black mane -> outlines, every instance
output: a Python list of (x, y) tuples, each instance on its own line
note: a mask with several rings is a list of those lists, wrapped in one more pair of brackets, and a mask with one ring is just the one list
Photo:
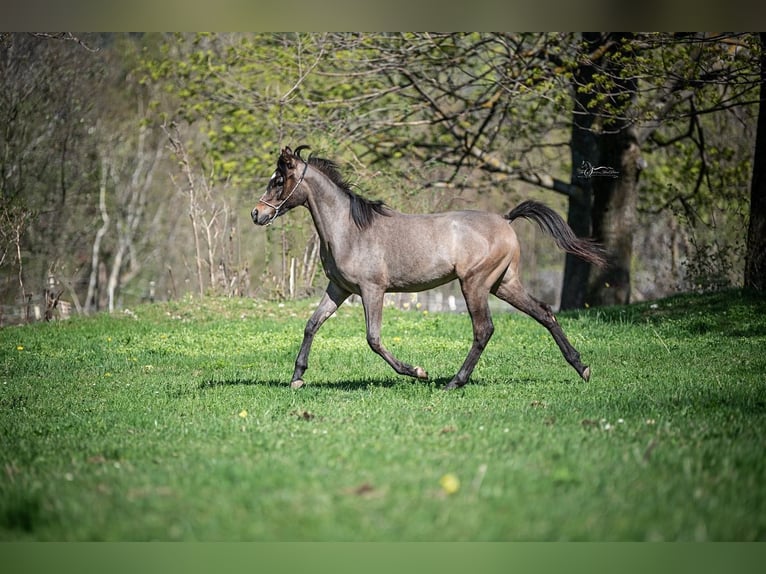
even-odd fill
[(316, 157), (312, 154), (308, 158), (307, 162), (320, 171), (346, 194), (351, 198), (351, 216), (356, 226), (360, 229), (365, 229), (371, 225), (377, 215), (389, 215), (388, 208), (382, 200), (372, 200), (364, 198), (352, 191), (349, 183), (340, 173), (337, 164), (332, 160)]

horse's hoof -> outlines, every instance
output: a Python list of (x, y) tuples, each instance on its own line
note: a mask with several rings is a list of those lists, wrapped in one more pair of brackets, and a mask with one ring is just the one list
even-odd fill
[(417, 366), (416, 368), (415, 366), (415, 374), (417, 378), (422, 380), (426, 380), (428, 379), (428, 375), (426, 371), (421, 367)]
[(452, 381), (446, 385), (443, 390), (447, 391), (456, 389), (461, 387), (464, 385), (459, 384), (455, 381)]
[(289, 386), (293, 389), (297, 389), (300, 388), (304, 385), (304, 381), (302, 379), (298, 379), (296, 380), (291, 382)]
[(585, 368), (581, 375), (584, 380), (584, 381), (588, 382), (590, 378), (591, 370), (590, 372), (590, 367), (585, 367)]

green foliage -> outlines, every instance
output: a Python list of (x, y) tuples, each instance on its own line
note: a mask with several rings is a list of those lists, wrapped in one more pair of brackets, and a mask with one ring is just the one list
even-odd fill
[(744, 231), (748, 223), (754, 124), (743, 124), (734, 116), (726, 120), (724, 113), (698, 117), (689, 137), (649, 151), (647, 158), (652, 168), (644, 172), (643, 186), (645, 191), (641, 196), (640, 208), (650, 219), (662, 212), (670, 213), (683, 232), (684, 244), (681, 249), (685, 256), (685, 276), (682, 289), (713, 290), (742, 284), (745, 253)]
[[(314, 148), (320, 148), (334, 137), (333, 125), (349, 121), (350, 107), (345, 102), (358, 96), (360, 91), (379, 81), (352, 82), (347, 78), (334, 78), (323, 74), (333, 71), (333, 62), (340, 64), (349, 59), (351, 52), (342, 48), (333, 50), (325, 34), (214, 34), (178, 35), (168, 40), (158, 58), (146, 58), (147, 81), (161, 82), (174, 97), (178, 107), (171, 116), (192, 124), (201, 124), (199, 128), (206, 138), (206, 152), (213, 163), (213, 169), (237, 185), (266, 177), (263, 166), (272, 164), (279, 147), (286, 145), (296, 146), (308, 140)], [(353, 53), (355, 59), (365, 57), (365, 46), (358, 46)]]
[[(198, 125), (206, 137), (206, 150), (217, 168), (236, 184), (264, 177), (262, 164), (272, 164), (275, 151), (282, 145), (308, 142), (317, 150), (332, 148), (336, 157), (349, 154), (369, 157), (368, 163), (386, 162), (389, 169), (410, 165), (414, 153), (418, 163), (438, 156), (447, 165), (456, 161), (454, 142), (456, 134), (475, 134), (482, 146), (495, 141), (510, 145), (503, 160), (514, 161), (529, 144), (527, 140), (550, 114), (549, 103), (563, 101), (554, 78), (525, 58), (526, 42), (534, 50), (550, 49), (554, 55), (563, 52), (563, 36), (512, 36), (471, 34), (331, 34), (180, 35), (169, 38), (160, 55), (145, 61), (147, 81), (162, 83), (178, 104), (171, 116)], [(475, 166), (475, 160), (466, 155), (462, 161)]]
[(766, 302), (745, 292), (730, 291), (701, 297), (684, 296), (646, 304), (561, 315), (561, 323), (595, 373), (590, 383), (579, 382), (543, 329), (524, 315), (495, 314), (496, 332), (469, 385), (457, 392), (442, 392), (470, 344), (470, 323), (465, 315), (385, 311), (383, 337), (393, 352), (428, 369), (435, 382), (414, 382), (397, 376), (365, 346), (361, 307), (344, 305), (317, 336), (306, 386), (295, 392), (287, 384), (305, 320), (314, 305), (307, 300), (283, 305), (240, 299), (187, 300), (135, 308), (133, 313), (0, 330), (0, 539), (20, 540), (763, 540), (766, 532), (763, 486), (764, 401), (762, 376), (766, 366)]

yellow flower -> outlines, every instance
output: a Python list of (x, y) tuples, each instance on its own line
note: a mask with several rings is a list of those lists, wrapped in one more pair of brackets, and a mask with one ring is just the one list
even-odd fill
[(459, 490), (460, 486), (460, 481), (455, 475), (451, 473), (447, 473), (440, 479), (439, 483), (445, 493), (450, 495), (455, 493)]
[(18, 351), (22, 351), (24, 350), (24, 346), (20, 345), (19, 345), (16, 347)]
[(244, 419), (245, 418), (249, 415), (248, 414), (247, 410), (244, 409), (239, 412), (238, 416)]

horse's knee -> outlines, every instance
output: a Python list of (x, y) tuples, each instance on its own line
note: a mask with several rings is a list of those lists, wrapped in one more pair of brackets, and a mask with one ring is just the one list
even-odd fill
[(483, 349), (489, 341), (492, 336), (494, 332), (494, 325), (491, 320), (487, 322), (475, 326), (474, 337), (475, 342)]

